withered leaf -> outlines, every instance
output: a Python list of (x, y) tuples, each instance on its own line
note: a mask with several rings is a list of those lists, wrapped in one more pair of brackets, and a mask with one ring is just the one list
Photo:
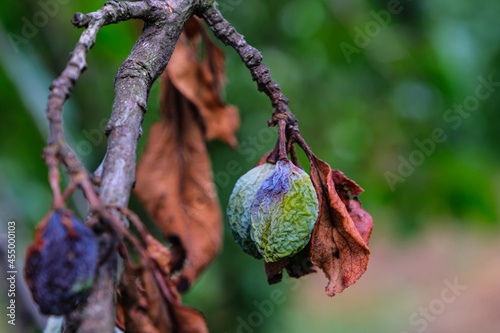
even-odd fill
[(352, 180), (348, 178), (339, 170), (333, 170), (333, 178), (337, 192), (345, 205), (358, 231), (365, 242), (368, 245), (373, 227), (373, 220), (369, 213), (362, 209), (361, 204), (357, 196), (363, 192), (362, 188)]
[(358, 198), (351, 198), (347, 207), (349, 213), (355, 224), (356, 228), (367, 245), (369, 244), (369, 240), (372, 232), (373, 226), (373, 220), (370, 214), (361, 207), (361, 203)]
[(146, 242), (147, 246), (146, 249), (148, 253), (157, 265), (159, 270), (161, 270), (161, 274), (165, 277), (169, 276), (170, 274), (169, 268), (171, 267), (171, 252), (162, 244), (157, 240), (149, 233), (145, 237)]
[(171, 270), (182, 270), (177, 286), (179, 290), (186, 290), (200, 273), (211, 261), (219, 250), (221, 242), (221, 217), (212, 180), (210, 166), (205, 141), (217, 138), (236, 148), (237, 143), (235, 133), (240, 124), (236, 107), (225, 105), (221, 97), (221, 88), (225, 80), (225, 54), (211, 41), (199, 19), (193, 18), (189, 22), (178, 43), (163, 77), (164, 85), (162, 92), (163, 104), (162, 109), (163, 121), (152, 127), (147, 147), (139, 165), (137, 174), (136, 193), (153, 219), (159, 226), (172, 245), (171, 258)]
[(197, 116), (196, 107), (180, 93), (178, 89), (166, 79), (163, 85), (162, 122), (152, 125), (147, 145), (138, 167), (135, 192), (152, 218), (172, 244), (172, 270), (180, 269), (180, 278), (177, 286), (180, 291), (185, 291), (213, 259), (220, 249), (222, 238), (222, 229), (221, 214), (212, 178), (211, 167), (201, 123)]
[[(237, 107), (224, 104), (221, 97), (221, 87), (225, 80), (225, 57), (223, 51), (214, 44), (206, 33), (200, 19), (193, 18), (189, 22), (185, 31), (180, 38), (166, 70), (169, 78), (173, 85), (194, 105), (201, 116), (207, 140), (218, 139), (229, 144), (232, 148), (236, 148), (237, 142), (235, 135), (236, 131), (239, 127), (239, 116)], [(203, 60), (199, 58), (199, 53), (203, 53)]]
[(127, 261), (125, 261), (125, 268), (120, 282), (119, 295), (118, 299), (121, 311), (123, 314), (124, 323), (118, 326), (126, 327), (126, 332), (149, 333), (173, 332), (174, 326), (166, 304), (161, 300), (161, 295), (157, 287), (151, 283), (151, 277), (145, 277), (149, 287), (145, 288), (139, 283), (138, 278), (147, 276), (147, 272), (142, 274)]
[(203, 315), (195, 309), (179, 304), (172, 306), (173, 311), (175, 315), (176, 323), (178, 328), (176, 333), (207, 333), (209, 332)]
[[(353, 284), (365, 273), (368, 262), (370, 251), (365, 240), (357, 229), (352, 216), (361, 212), (354, 203), (351, 209), (351, 215), (337, 192), (334, 181), (334, 177), (342, 176), (334, 173), (328, 164), (313, 155), (310, 160), (312, 182), (318, 194), (319, 206), (319, 215), (312, 234), (311, 243), (311, 262), (322, 269), (329, 280), (326, 290), (327, 295), (333, 296)], [(344, 181), (344, 188), (359, 194), (361, 189), (353, 182)], [(366, 216), (362, 218), (366, 220)]]
[(286, 269), (289, 276), (295, 278), (299, 278), (305, 275), (316, 272), (315, 268), (312, 264), (310, 258), (310, 242), (307, 246), (298, 253), (291, 257), (285, 258), (280, 260), (276, 262), (266, 262), (265, 267), (267, 278), (269, 284), (274, 284), (280, 282), (282, 279), (282, 273), (283, 269)]
[[(124, 328), (126, 332), (153, 333), (209, 333), (203, 316), (200, 312), (192, 308), (186, 306), (180, 303), (180, 298), (173, 287), (169, 286), (172, 282), (169, 277), (165, 278), (153, 267), (144, 264), (140, 268), (134, 269), (130, 261), (126, 259), (125, 266), (125, 270), (120, 283), (119, 302), (119, 309), (122, 314), (123, 323), (119, 322), (119, 326)], [(160, 278), (163, 285), (162, 288), (159, 284)]]
[(288, 257), (275, 262), (265, 262), (265, 268), (267, 279), (269, 284), (275, 284), (281, 281), (282, 279), (282, 272), (290, 263), (291, 259), (292, 258)]
[(310, 253), (311, 243), (309, 242), (307, 246), (301, 251), (292, 257), (290, 262), (286, 269), (289, 276), (295, 278), (299, 278), (305, 275), (316, 272), (316, 270), (310, 259)]
[(147, 310), (148, 316), (155, 328), (156, 328), (161, 332), (169, 332), (173, 331), (173, 324), (168, 311), (168, 304), (165, 300), (156, 282), (152, 272), (148, 269), (142, 269), (141, 280), (144, 288), (147, 305)]
[(346, 177), (344, 173), (338, 170), (332, 170), (332, 178), (335, 184), (338, 193), (342, 192), (350, 196), (355, 197), (359, 195), (364, 191), (357, 183), (350, 179)]

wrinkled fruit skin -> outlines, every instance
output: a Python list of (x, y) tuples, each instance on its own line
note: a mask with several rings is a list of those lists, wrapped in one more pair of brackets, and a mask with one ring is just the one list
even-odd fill
[(41, 313), (47, 314), (60, 315), (70, 312), (80, 303), (85, 300), (92, 286), (98, 262), (98, 248), (96, 238), (93, 231), (83, 224), (68, 211), (60, 210), (51, 213), (46, 224), (36, 232), (34, 244), (29, 247), (26, 254), (25, 277), (34, 299), (38, 303)]
[(252, 230), (251, 217), (251, 206), (254, 198), (263, 183), (274, 170), (276, 166), (275, 164), (266, 163), (252, 169), (240, 178), (235, 185), (228, 204), (227, 213), (229, 221), (230, 230), (235, 241), (244, 252), (258, 259), (263, 258), (251, 237)]
[(310, 239), (313, 228), (318, 216), (318, 199), (312, 183), (307, 173), (294, 165), (288, 160), (279, 160), (273, 172), (263, 183), (254, 198), (251, 211), (252, 238), (266, 262), (274, 262), (297, 253), (305, 247)]

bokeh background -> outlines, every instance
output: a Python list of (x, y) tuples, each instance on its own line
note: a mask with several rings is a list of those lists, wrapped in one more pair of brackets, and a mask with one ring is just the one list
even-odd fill
[[(298, 118), (303, 135), (317, 155), (359, 183), (366, 191), (359, 197), (376, 222), (370, 245), (372, 252), (367, 273), (353, 286), (331, 299), (324, 294), (326, 280), (321, 272), (301, 280), (286, 279), (279, 285), (267, 286), (263, 264), (239, 251), (226, 229), (223, 252), (184, 299), (189, 304), (205, 312), (211, 332), (375, 332), (417, 332), (492, 333), (500, 331), (500, 258), (499, 225), (500, 183), (500, 113), (500, 35), (498, 28), (500, 2), (496, 0), (380, 0), (376, 1), (360, 0), (221, 0), (221, 11), (251, 43), (262, 51), (273, 76), (291, 101), (291, 108)], [(48, 0), (0, 1), (0, 224), (2, 234), (9, 219), (17, 222), (18, 267), (22, 265), (22, 253), (31, 240), (36, 223), (49, 209), (51, 197), (47, 181), (47, 170), (40, 156), (48, 132), (44, 112), (50, 82), (61, 73), (81, 32), (69, 24), (74, 11), (89, 12), (101, 7), (104, 1)], [(65, 109), (66, 136), (90, 171), (95, 169), (105, 154), (106, 142), (103, 132), (112, 107), (114, 74), (130, 50), (138, 33), (138, 23), (127, 22), (103, 28), (88, 58), (88, 66)], [(219, 198), (224, 211), (235, 181), (272, 147), (277, 133), (265, 129), (272, 110), (266, 97), (257, 91), (248, 71), (231, 49), (227, 49), (227, 101), (241, 110), (240, 149), (235, 151), (218, 142), (209, 143)], [(145, 133), (158, 116), (158, 83), (153, 88), (144, 127)], [(18, 308), (18, 320), (26, 320), (26, 325), (17, 326), (19, 332), (39, 332), (25, 317), (35, 310)], [(82, 197), (75, 196), (70, 205), (81, 216), (86, 215)], [(1, 315), (0, 330), (4, 333), (14, 331)], [(132, 198), (131, 207), (142, 214), (141, 206)], [(141, 151), (147, 140), (140, 139)], [(238, 173), (232, 171), (236, 160)], [(282, 294), (278, 301), (271, 295)], [(0, 288), (6, 287), (2, 276)], [(0, 308), (5, 309), (3, 296)]]

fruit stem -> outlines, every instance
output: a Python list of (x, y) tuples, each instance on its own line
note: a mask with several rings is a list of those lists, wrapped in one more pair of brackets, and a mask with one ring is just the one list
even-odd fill
[(286, 139), (286, 122), (283, 118), (278, 121), (278, 129), (279, 133), (278, 140), (278, 160), (282, 160), (287, 158)]

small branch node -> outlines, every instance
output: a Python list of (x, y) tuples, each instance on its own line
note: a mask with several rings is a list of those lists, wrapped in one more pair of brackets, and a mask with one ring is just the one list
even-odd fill
[(76, 12), (73, 17), (71, 21), (71, 22), (74, 26), (78, 28), (87, 27), (91, 20), (88, 16), (80, 12)]

